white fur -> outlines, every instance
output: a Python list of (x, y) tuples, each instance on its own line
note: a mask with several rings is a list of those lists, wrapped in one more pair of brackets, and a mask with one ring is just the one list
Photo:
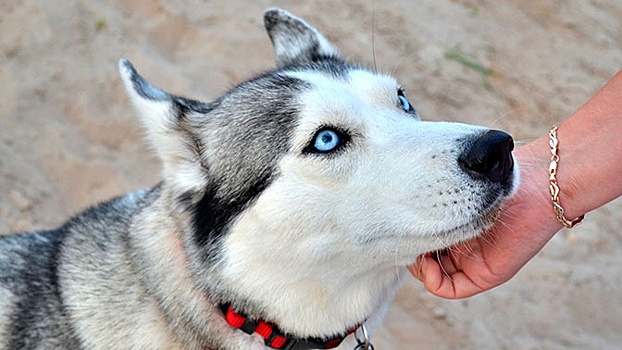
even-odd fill
[[(357, 70), (350, 73), (348, 82), (317, 73), (291, 73), (313, 84), (314, 88), (300, 98), (304, 108), (293, 141), (292, 152), (282, 159), (278, 178), (237, 221), (226, 241), (225, 277), (243, 296), (259, 302), (275, 322), (295, 334), (336, 334), (383, 310), (394, 294), (401, 271), (419, 255), (473, 237), (483, 229), (470, 227), (479, 216), (475, 208), (468, 209), (469, 198), (479, 198), (480, 188), (466, 189), (473, 181), (460, 169), (457, 161), (459, 138), (481, 132), (482, 128), (455, 123), (423, 122), (399, 109), (397, 93), (398, 86), (393, 78)], [(303, 155), (302, 150), (315, 130), (324, 125), (338, 126), (353, 134), (351, 143), (345, 151), (328, 157)]]
[(163, 99), (160, 100), (148, 99), (138, 94), (132, 82), (132, 73), (127, 66), (128, 62), (123, 59), (119, 61), (119, 69), (127, 91), (130, 98), (141, 118), (141, 122), (147, 134), (149, 140), (162, 162), (162, 176), (166, 181), (175, 185), (181, 191), (202, 189), (206, 183), (200, 166), (198, 155), (193, 153), (191, 149), (186, 145), (186, 141), (173, 131), (175, 123), (171, 98), (169, 94), (153, 86), (149, 85), (151, 93)]

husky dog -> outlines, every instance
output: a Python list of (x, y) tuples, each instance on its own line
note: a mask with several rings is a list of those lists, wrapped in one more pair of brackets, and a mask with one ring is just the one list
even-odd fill
[(455, 123), (422, 121), (395, 79), (344, 61), (334, 47), (316, 29), (281, 9), (267, 9), (264, 24), (275, 48), (277, 68), (240, 84), (213, 102), (206, 103), (169, 94), (146, 82), (126, 59), (118, 66), (128, 91), (163, 166), (161, 182), (151, 188), (122, 196), (88, 209), (54, 230), (19, 234), (0, 239), (0, 349), (295, 349), (334, 348), (351, 349), (356, 346), (354, 330), (364, 325), (377, 328), (398, 284), (401, 272), (420, 255), (475, 237), (491, 225), (503, 201), (517, 187), (517, 172), (512, 155), (513, 139), (503, 132)]

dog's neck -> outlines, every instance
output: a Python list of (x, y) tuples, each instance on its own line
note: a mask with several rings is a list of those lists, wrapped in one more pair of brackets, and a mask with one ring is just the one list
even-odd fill
[(266, 346), (277, 349), (286, 349), (290, 350), (303, 349), (329, 349), (336, 348), (350, 334), (356, 331), (362, 325), (358, 325), (349, 330), (344, 331), (343, 333), (326, 339), (309, 337), (305, 338), (298, 338), (290, 336), (283, 332), (275, 324), (261, 320), (253, 320), (236, 311), (229, 303), (219, 305), (227, 322), (232, 327), (241, 330), (249, 335), (255, 333), (261, 336), (264, 340)]

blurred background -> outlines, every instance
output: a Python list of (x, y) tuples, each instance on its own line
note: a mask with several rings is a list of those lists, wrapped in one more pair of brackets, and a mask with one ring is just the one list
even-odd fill
[[(84, 207), (115, 195), (151, 185), (158, 181), (159, 165), (148, 148), (117, 73), (117, 59), (128, 57), (148, 80), (169, 91), (208, 102), (235, 84), (274, 65), (272, 49), (262, 24), (262, 10), (273, 5), (287, 9), (321, 30), (347, 57), (397, 77), (406, 88), (409, 98), (424, 119), (457, 121), (484, 125), (511, 132), (519, 142), (527, 142), (547, 133), (549, 126), (567, 118), (622, 67), (622, 2), (617, 0), (513, 0), (293, 1), (243, 0), (217, 1), (3, 0), (0, 7), (0, 233), (53, 227)], [(617, 201), (587, 216), (585, 223), (571, 232), (563, 231), (509, 283), (490, 292), (466, 300), (450, 301), (430, 296), (414, 278), (406, 278), (382, 329), (372, 337), (377, 349), (611, 349), (622, 347), (622, 202)]]

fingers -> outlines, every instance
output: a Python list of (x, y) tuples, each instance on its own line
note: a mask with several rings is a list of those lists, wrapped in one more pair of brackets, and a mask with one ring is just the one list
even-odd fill
[(425, 279), (426, 260), (425, 255), (420, 255), (417, 259), (413, 264), (408, 266), (409, 271), (410, 271), (413, 276), (423, 282)]
[(410, 272), (417, 278), (423, 282), (426, 289), (433, 294), (437, 296), (449, 299), (465, 298), (480, 293), (484, 290), (470, 279), (463, 271), (459, 269), (453, 256), (449, 251), (430, 253), (420, 256), (415, 263), (409, 267)]
[[(427, 267), (427, 261), (429, 261), (440, 268), (439, 271), (445, 274), (450, 275), (457, 271), (457, 264), (455, 263), (453, 255), (450, 250), (442, 250), (444, 251), (439, 251), (427, 253), (418, 257), (415, 263), (408, 268), (414, 276), (422, 281), (426, 280), (425, 274)], [(436, 267), (432, 270), (436, 271)]]
[(441, 269), (444, 274), (450, 276), (454, 274), (460, 270), (454, 254), (455, 252), (450, 247), (449, 249), (438, 251), (430, 256), (435, 259), (438, 263)]
[(444, 279), (448, 277), (443, 271), (443, 269), (437, 260), (431, 256), (435, 253), (429, 253), (424, 255), (419, 256), (415, 264), (409, 266), (408, 268), (413, 275), (424, 283), (425, 288), (436, 295), (435, 291), (441, 288)]

